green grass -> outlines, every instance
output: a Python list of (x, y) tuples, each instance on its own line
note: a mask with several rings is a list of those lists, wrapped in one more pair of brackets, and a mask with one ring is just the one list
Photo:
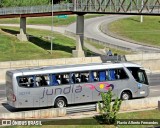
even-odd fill
[(51, 35), (50, 31), (39, 30), (31, 29), (27, 29), (27, 33), (31, 34), (30, 35), (30, 41), (24, 42), (19, 41), (15, 35), (19, 33), (19, 32), (18, 28), (4, 27), (0, 27), (1, 28), (0, 35), (0, 61), (7, 61), (22, 60), (41, 59), (61, 58), (65, 58), (72, 57), (72, 50), (76, 49), (75, 48), (75, 40), (72, 39), (60, 34), (56, 33), (52, 34), (54, 35), (53, 44), (53, 54), (50, 54), (50, 49), (51, 45), (50, 40), (48, 40), (47, 36)]
[(106, 49), (104, 50), (108, 51), (108, 49), (112, 49), (111, 50), (113, 54), (116, 53), (119, 55), (123, 55), (130, 54), (133, 52), (123, 50), (116, 48), (111, 47), (107, 47), (107, 45), (104, 45), (99, 43), (93, 42), (89, 40), (86, 40), (84, 41), (98, 49)]
[[(54, 38), (55, 36), (53, 48), (54, 50), (54, 56), (48, 55), (48, 51), (47, 54), (45, 50), (45, 52), (47, 55), (47, 57), (43, 55), (41, 59), (54, 58), (71, 57), (72, 55), (72, 50), (75, 49), (75, 41), (74, 41), (59, 34), (54, 33)], [(52, 34), (48, 31), (40, 30), (27, 29), (27, 32), (31, 35), (37, 36), (35, 38), (31, 38), (31, 41), (38, 46), (46, 50), (50, 50), (50, 42), (40, 38), (43, 36), (44, 37)], [(46, 25), (51, 25), (51, 21), (52, 21), (51, 17), (36, 17), (32, 18), (27, 18), (27, 24)], [(59, 26), (68, 25), (76, 21), (76, 15), (69, 15), (67, 19), (60, 19), (56, 16), (53, 17), (53, 21), (54, 21), (53, 25), (55, 26)], [(20, 19), (18, 18), (11, 18), (9, 19), (0, 19), (0, 24), (18, 24), (20, 23)], [(12, 55), (8, 57), (7, 53), (3, 53), (5, 54), (4, 58), (1, 57), (0, 56), (0, 61), (12, 60), (16, 60), (17, 58), (17, 57), (11, 57), (14, 55)], [(101, 14), (95, 15), (96, 14), (91, 14), (89, 15), (85, 15), (85, 17), (86, 19), (100, 16), (105, 16)], [(85, 52), (86, 56), (94, 56), (95, 54), (85, 48)], [(10, 33), (15, 34), (17, 34), (19, 30), (14, 28), (10, 29), (12, 30), (7, 30), (5, 31), (10, 31)], [(36, 59), (35, 57), (27, 57), (27, 55), (24, 54), (24, 56), (26, 56), (26, 59)], [(18, 60), (25, 59), (25, 57), (19, 57), (18, 58)], [(39, 59), (40, 59), (38, 54), (39, 54), (37, 50), (37, 59)], [(15, 41), (13, 42), (21, 42), (17, 40), (16, 39), (16, 38), (14, 38)], [(15, 43), (12, 43), (12, 44), (14, 48)], [(9, 28), (7, 27), (0, 27), (3, 28)], [(8, 37), (5, 34), (6, 38)], [(18, 53), (17, 49), (16, 52), (17, 53)], [(5, 59), (5, 56), (6, 57), (8, 58)], [(8, 39), (12, 40), (11, 38)], [(43, 50), (42, 54), (44, 52)], [(12, 50), (13, 52), (13, 47)], [(4, 38), (3, 40), (5, 40)], [(9, 45), (11, 45), (10, 43)], [(15, 56), (17, 56), (16, 54)], [(38, 42), (40, 43), (37, 43)]]
[(118, 115), (118, 119), (160, 119), (160, 111), (156, 109), (153, 110), (141, 111), (126, 113), (119, 113)]
[[(16, 36), (19, 32), (19, 29), (15, 27), (0, 27), (0, 39), (1, 37), (0, 44), (0, 61), (9, 61), (24, 60), (47, 59), (64, 58), (68, 58), (72, 57), (72, 50), (75, 50), (76, 46), (76, 41), (61, 34), (57, 33), (56, 32), (52, 33), (50, 31), (31, 29), (27, 29), (27, 33), (30, 35), (29, 39), (30, 40), (26, 42), (22, 42), (18, 40)], [(92, 52), (85, 48), (85, 55), (89, 57), (90, 56), (95, 56), (95, 53)], [(51, 55), (51, 42), (49, 38), (47, 37), (52, 36), (52, 34), (54, 39), (52, 40), (53, 44), (53, 50)]]
[(144, 16), (144, 22), (142, 23), (140, 23), (140, 16), (134, 16), (129, 18), (123, 19), (113, 22), (109, 25), (109, 30), (118, 35), (129, 39), (135, 40), (135, 41), (150, 45), (160, 46), (160, 39), (159, 41), (160, 33), (160, 18), (155, 16)]
[[(158, 110), (150, 110), (148, 111), (142, 111), (136, 112), (126, 113), (122, 113), (118, 114), (118, 119), (125, 119), (123, 120), (128, 119), (132, 119), (130, 120), (135, 119), (141, 119), (139, 120), (143, 119), (141, 120), (146, 119), (150, 119), (150, 120), (152, 119), (156, 121), (155, 119), (158, 119), (160, 124), (160, 111)], [(145, 128), (150, 126), (150, 127), (154, 125), (120, 125), (120, 128)]]
[[(27, 19), (27, 24), (38, 25), (51, 25), (52, 23), (52, 19), (49, 15), (48, 17), (31, 17), (33, 18), (29, 17)], [(53, 17), (53, 25), (56, 26), (63, 26), (68, 25), (76, 21), (76, 15), (69, 15), (68, 18), (64, 19), (63, 18), (59, 18), (56, 16)], [(0, 24), (19, 24), (20, 22), (20, 18), (12, 18), (8, 19), (0, 19)], [(93, 15), (89, 14), (91, 15), (85, 15), (85, 17), (86, 19), (100, 16), (105, 16), (101, 14), (91, 14)]]
[(108, 126), (102, 125), (44, 125), (40, 126), (11, 126), (1, 127), (4, 128), (116, 128), (114, 126), (110, 126), (106, 125)]

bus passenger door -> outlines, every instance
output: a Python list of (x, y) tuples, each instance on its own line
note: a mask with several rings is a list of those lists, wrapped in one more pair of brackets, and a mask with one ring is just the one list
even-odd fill
[(73, 93), (74, 103), (79, 103), (92, 102), (92, 90), (91, 92), (90, 88), (87, 87), (86, 84), (75, 84), (74, 86)]
[(148, 96), (149, 92), (148, 86), (149, 84), (147, 78), (147, 77), (144, 70), (139, 70), (138, 73), (138, 85), (137, 83), (138, 91), (138, 95), (139, 97), (143, 97)]

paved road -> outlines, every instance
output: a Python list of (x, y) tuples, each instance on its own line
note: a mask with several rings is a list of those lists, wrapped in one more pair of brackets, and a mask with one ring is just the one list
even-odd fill
[[(104, 42), (111, 44), (113, 44), (121, 47), (125, 47), (130, 49), (134, 51), (145, 52), (160, 52), (160, 49), (156, 48), (148, 47), (149, 46), (144, 46), (136, 44), (130, 43), (126, 41), (117, 39), (107, 35), (103, 33), (99, 30), (99, 26), (103, 23), (105, 22), (105, 24), (113, 22), (113, 21), (127, 17), (131, 17), (130, 16), (118, 15), (107, 15), (109, 16), (98, 17), (85, 20), (84, 35), (86, 37), (87, 37)], [(76, 29), (74, 28), (76, 28), (76, 24), (74, 23), (70, 25), (65, 29), (68, 31), (75, 33)]]
[(5, 95), (5, 85), (3, 84), (4, 85), (0, 85), (0, 101), (2, 101), (4, 99)]

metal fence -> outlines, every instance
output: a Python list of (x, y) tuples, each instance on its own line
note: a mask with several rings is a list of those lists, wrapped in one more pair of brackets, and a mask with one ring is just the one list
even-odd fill
[(76, 4), (76, 10), (74, 11), (87, 12), (98, 12), (115, 13), (137, 13), (144, 14), (142, 13), (156, 14), (160, 14), (160, 0), (76, 0), (75, 6)]
[(98, 12), (107, 13), (117, 13), (115, 14), (122, 13), (126, 13), (133, 14), (131, 13), (141, 14), (145, 13), (146, 14), (160, 14), (160, 0), (75, 0), (75, 2), (74, 3), (60, 4), (54, 4), (53, 7), (53, 11), (52, 9), (52, 5), (33, 6), (27, 7), (20, 7), (4, 8), (0, 8), (0, 15), (17, 14), (26, 14), (41, 13), (63, 11), (84, 12), (88, 12), (87, 13), (91, 12), (95, 12), (100, 13)]
[(52, 12), (65, 11), (73, 11), (73, 4), (71, 3), (67, 3), (69, 4), (57, 4), (53, 5), (53, 11), (52, 9), (52, 5), (35, 6), (25, 7), (16, 7), (4, 8), (0, 8), (0, 15), (4, 15), (15, 14), (26, 14), (41, 13), (51, 12), (54, 11)]

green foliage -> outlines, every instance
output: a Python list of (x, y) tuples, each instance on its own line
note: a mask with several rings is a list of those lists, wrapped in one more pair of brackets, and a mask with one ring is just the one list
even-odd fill
[(140, 21), (140, 16), (134, 16), (132, 17), (123, 19), (112, 22), (108, 27), (108, 30), (115, 34), (115, 35), (119, 35), (119, 37), (123, 37), (123, 39), (126, 38), (132, 41), (133, 40), (137, 42), (138, 43), (151, 46), (160, 47), (160, 39), (159, 41), (160, 34), (159, 29), (160, 31), (160, 18), (156, 16), (143, 16), (144, 20), (142, 24)]
[[(12, 3), (11, 0), (0, 0), (0, 7), (9, 7), (24, 6), (30, 6), (43, 5), (47, 5), (52, 3), (52, 0), (12, 0)], [(60, 0), (62, 1), (58, 0), (53, 0), (54, 5), (55, 4), (60, 3), (70, 3), (73, 1), (71, 0)]]
[(1, 0), (1, 5), (0, 6), (3, 7), (9, 7), (24, 6), (32, 6), (41, 5), (45, 5), (50, 4), (50, 0), (12, 0), (12, 3), (11, 0)]
[[(76, 49), (75, 48), (75, 40), (72, 39), (60, 34), (55, 32), (51, 34), (51, 33), (52, 32), (43, 30), (27, 29), (27, 34), (30, 35), (29, 40), (30, 41), (24, 42), (19, 41), (15, 35), (16, 35), (19, 33), (19, 29), (18, 28), (6, 27), (0, 27), (0, 61), (7, 61), (26, 60), (46, 59), (63, 58), (67, 58), (72, 57), (72, 50)], [(53, 44), (53, 54), (50, 54), (51, 44), (50, 38), (49, 40), (47, 37), (48, 36), (52, 36), (53, 34), (54, 38), (52, 42)]]
[(112, 106), (112, 102), (111, 104), (112, 100), (112, 95), (113, 97), (112, 92), (110, 89), (107, 93), (101, 93), (102, 100), (102, 104), (98, 103), (99, 108), (101, 116), (100, 114), (100, 116), (96, 116), (96, 120), (97, 119), (99, 123), (106, 124), (114, 124), (116, 120), (118, 111), (119, 111), (121, 104), (122, 101), (117, 98), (115, 100)]
[(73, 1), (71, 0), (63, 0), (60, 2), (67, 3), (71, 3)]

